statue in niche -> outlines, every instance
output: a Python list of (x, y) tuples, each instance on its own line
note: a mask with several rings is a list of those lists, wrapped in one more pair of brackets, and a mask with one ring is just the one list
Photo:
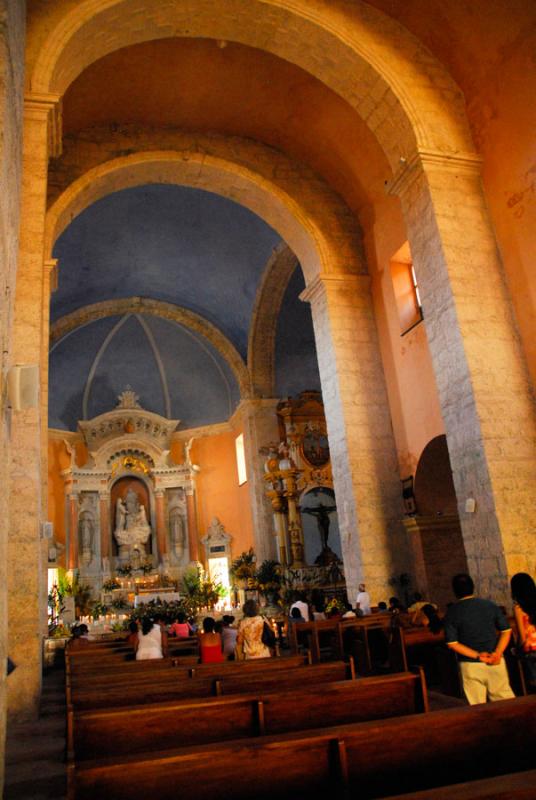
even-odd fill
[(130, 561), (134, 568), (139, 567), (142, 560), (147, 554), (146, 547), (151, 531), (144, 505), (140, 503), (135, 490), (129, 489), (124, 501), (119, 497), (116, 504), (116, 524), (114, 535), (119, 547), (119, 558), (123, 561)]
[(316, 518), (318, 529), (320, 535), (322, 548), (321, 552), (315, 560), (315, 564), (320, 565), (327, 565), (333, 562), (341, 562), (338, 557), (329, 546), (328, 542), (330, 523), (330, 514), (336, 510), (336, 505), (325, 505), (321, 503), (315, 507), (301, 507), (301, 513), (310, 515)]
[(81, 557), (82, 563), (87, 567), (93, 559), (93, 550), (94, 526), (90, 515), (85, 511), (80, 517), (79, 524), (81, 547), (82, 552)]
[(170, 539), (172, 549), (176, 556), (180, 559), (184, 553), (185, 539), (184, 521), (180, 509), (176, 507), (170, 511), (169, 521)]

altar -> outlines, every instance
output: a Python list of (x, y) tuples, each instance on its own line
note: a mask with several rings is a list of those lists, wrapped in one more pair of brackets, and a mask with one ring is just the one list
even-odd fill
[(158, 585), (179, 584), (188, 565), (198, 558), (194, 502), (195, 474), (186, 451), (183, 463), (176, 463), (171, 456), (171, 438), (180, 420), (171, 420), (142, 408), (135, 393), (128, 388), (119, 396), (117, 408), (90, 420), (78, 423), (87, 451), (87, 461), (81, 466), (77, 465), (74, 449), (65, 442), (71, 461), (69, 468), (63, 471), (67, 526), (66, 543), (66, 564), (71, 573), (78, 573), (81, 583), (91, 586), (94, 598), (99, 598), (103, 584), (108, 584), (113, 575), (145, 575)]

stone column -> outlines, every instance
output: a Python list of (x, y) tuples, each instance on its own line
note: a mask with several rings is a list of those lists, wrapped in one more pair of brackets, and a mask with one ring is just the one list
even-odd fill
[(316, 278), (301, 295), (311, 306), (329, 441), (346, 581), (350, 600), (356, 598), (359, 582), (365, 582), (374, 601), (386, 596), (390, 576), (408, 571), (409, 557), (406, 535), (400, 521), (402, 514), (402, 500), (396, 453), (370, 289), (370, 278), (364, 275), (324, 275)]
[(261, 453), (261, 448), (272, 442), (278, 442), (280, 437), (276, 412), (276, 408), (279, 401), (275, 399), (246, 399), (241, 402), (239, 408), (243, 425), (244, 437), (244, 446), (252, 512), (254, 536), (254, 548), (259, 564), (264, 560), (276, 558), (274, 543), (273, 518), (269, 502), (265, 495), (264, 466), (265, 457)]
[(104, 564), (109, 566), (110, 562), (111, 549), (110, 547), (111, 543), (110, 526), (110, 496), (107, 492), (99, 494), (99, 499), (100, 511), (99, 515), (100, 519), (100, 529), (101, 539), (100, 543), (101, 549), (101, 561), (104, 569)]
[(68, 551), (68, 557), (67, 562), (68, 570), (72, 572), (78, 570), (78, 494), (69, 494), (69, 528)]
[[(40, 368), (40, 383), (41, 435), (41, 446), (43, 455), (48, 452), (48, 406), (49, 384), (49, 355), (50, 343), (49, 338), (50, 316), (50, 301), (52, 292), (56, 291), (58, 283), (58, 259), (46, 259), (43, 263), (43, 283), (41, 316), (42, 326)], [(42, 489), (44, 498), (48, 497), (48, 477), (47, 460), (45, 456), (42, 460)]]
[[(390, 189), (400, 196), (407, 224), (415, 268), (421, 292), (425, 322), (445, 427), (468, 565), (479, 592), (509, 606), (508, 578), (515, 571), (536, 572), (536, 421), (529, 379), (480, 180), (480, 160), (473, 155), (451, 156), (433, 152), (419, 152), (405, 164)], [(468, 498), (476, 500), (475, 513), (465, 512), (465, 503)]]
[(162, 562), (167, 553), (166, 532), (165, 509), (165, 502), (164, 491), (160, 490), (155, 492), (155, 499), (156, 533), (158, 552), (158, 558), (160, 564)]
[[(46, 472), (46, 449), (42, 435), (43, 407), (13, 413), (11, 437), (10, 523), (8, 553), (8, 585), (9, 653), (18, 666), (8, 682), (8, 714), (15, 719), (37, 715), (41, 683), (42, 637), (46, 629), (46, 549), (40, 538), (40, 524), (46, 517), (46, 496), (43, 492), (43, 476)], [(43, 364), (44, 338), (48, 344), (48, 328), (44, 330), (43, 311), (49, 291), (44, 278), (44, 235), (46, 203), (48, 158), (56, 138), (58, 97), (48, 95), (32, 95), (27, 98), (24, 106), (23, 167), (19, 259), (16, 289), (13, 331), (13, 363)]]
[(190, 561), (199, 561), (199, 550), (198, 533), (197, 516), (195, 500), (195, 487), (190, 490), (186, 490), (188, 529), (188, 544)]

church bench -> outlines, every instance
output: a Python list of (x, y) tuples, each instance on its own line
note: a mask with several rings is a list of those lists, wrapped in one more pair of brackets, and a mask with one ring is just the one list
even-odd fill
[[(239, 800), (254, 797), (258, 800), (286, 799), (327, 794), (338, 797), (353, 797), (363, 800), (385, 797), (398, 791), (414, 792), (533, 768), (536, 736), (536, 696), (481, 705), (339, 726), (179, 749), (82, 762), (68, 768), (68, 800), (94, 800), (95, 796), (112, 800), (133, 800), (157, 797), (161, 800), (174, 800), (179, 792), (182, 800), (214, 800)], [(447, 789), (443, 796), (451, 797)]]
[(184, 679), (205, 675), (219, 676), (221, 674), (229, 675), (235, 672), (239, 674), (247, 673), (286, 670), (309, 663), (305, 656), (291, 656), (282, 658), (259, 659), (243, 661), (226, 661), (219, 664), (199, 664), (197, 657), (183, 657), (179, 659), (168, 659), (128, 662), (120, 667), (107, 668), (87, 673), (72, 672), (66, 676), (66, 685), (73, 690), (77, 688), (88, 688), (96, 686), (102, 687), (104, 681), (107, 686), (124, 685), (126, 678), (133, 678), (138, 682), (143, 679), (154, 682), (155, 672), (155, 665), (159, 681), (167, 672), (175, 682), (181, 675)]
[(191, 703), (166, 703), (99, 711), (82, 711), (68, 710), (68, 753), (71, 760), (105, 757), (111, 752), (117, 755), (176, 747), (313, 728), (321, 724), (325, 727), (340, 724), (423, 712), (428, 710), (426, 688), (422, 672), (324, 684), (319, 692), (316, 687), (304, 686), (292, 691), (275, 691), (269, 694), (242, 695)]
[(185, 679), (179, 675), (175, 678), (167, 676), (161, 679), (156, 676), (152, 682), (137, 682), (131, 679), (125, 684), (108, 688), (101, 684), (88, 689), (81, 687), (72, 692), (68, 699), (75, 709), (87, 709), (134, 705), (183, 699), (205, 698), (230, 694), (250, 693), (298, 688), (310, 681), (310, 685), (342, 680), (353, 676), (351, 666), (344, 662), (331, 662), (326, 664), (308, 665), (291, 667), (285, 670), (249, 672), (231, 672), (223, 671), (219, 674), (197, 675), (189, 679)]
[[(448, 800), (534, 800), (536, 783), (536, 769), (521, 772), (511, 773), (490, 778), (456, 784), (448, 786)], [(433, 789), (416, 792), (411, 794), (411, 800), (445, 800), (445, 787), (440, 787)], [(388, 796), (380, 800), (408, 800), (408, 794)]]
[(239, 661), (231, 661), (227, 660), (217, 663), (200, 664), (197, 656), (168, 657), (164, 659), (147, 660), (121, 663), (118, 671), (118, 664), (101, 666), (95, 665), (89, 670), (80, 670), (77, 666), (71, 667), (69, 674), (72, 681), (91, 680), (98, 680), (101, 675), (121, 677), (121, 674), (136, 674), (141, 671), (150, 670), (154, 671), (153, 667), (163, 670), (186, 670), (189, 677), (193, 677), (196, 672), (207, 673), (212, 671), (219, 672), (222, 668), (227, 670), (242, 669), (252, 670), (259, 669), (283, 669), (293, 666), (299, 666), (310, 662), (305, 654), (296, 656), (276, 657)]

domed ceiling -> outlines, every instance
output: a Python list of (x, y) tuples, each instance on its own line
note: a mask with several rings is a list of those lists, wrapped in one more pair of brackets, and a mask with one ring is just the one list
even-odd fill
[[(51, 323), (78, 311), (80, 324), (53, 344), (50, 354), (49, 425), (55, 428), (75, 430), (78, 419), (89, 419), (116, 406), (117, 396), (129, 384), (139, 396), (142, 406), (164, 416), (181, 420), (181, 429), (228, 420), (240, 399), (236, 377), (223, 356), (202, 334), (174, 321), (146, 313), (114, 312), (114, 301), (141, 297), (164, 302), (197, 313), (221, 331), (246, 361), (249, 328), (259, 280), (280, 238), (275, 231), (247, 209), (210, 192), (180, 186), (148, 185), (116, 192), (91, 205), (72, 222), (57, 241), (53, 256), (59, 259), (59, 287), (51, 299)], [(276, 345), (277, 394), (285, 395), (319, 387), (310, 309), (298, 299), (304, 284), (299, 266), (287, 286), (278, 326)], [(88, 319), (86, 307), (105, 302), (110, 305), (105, 318)]]

